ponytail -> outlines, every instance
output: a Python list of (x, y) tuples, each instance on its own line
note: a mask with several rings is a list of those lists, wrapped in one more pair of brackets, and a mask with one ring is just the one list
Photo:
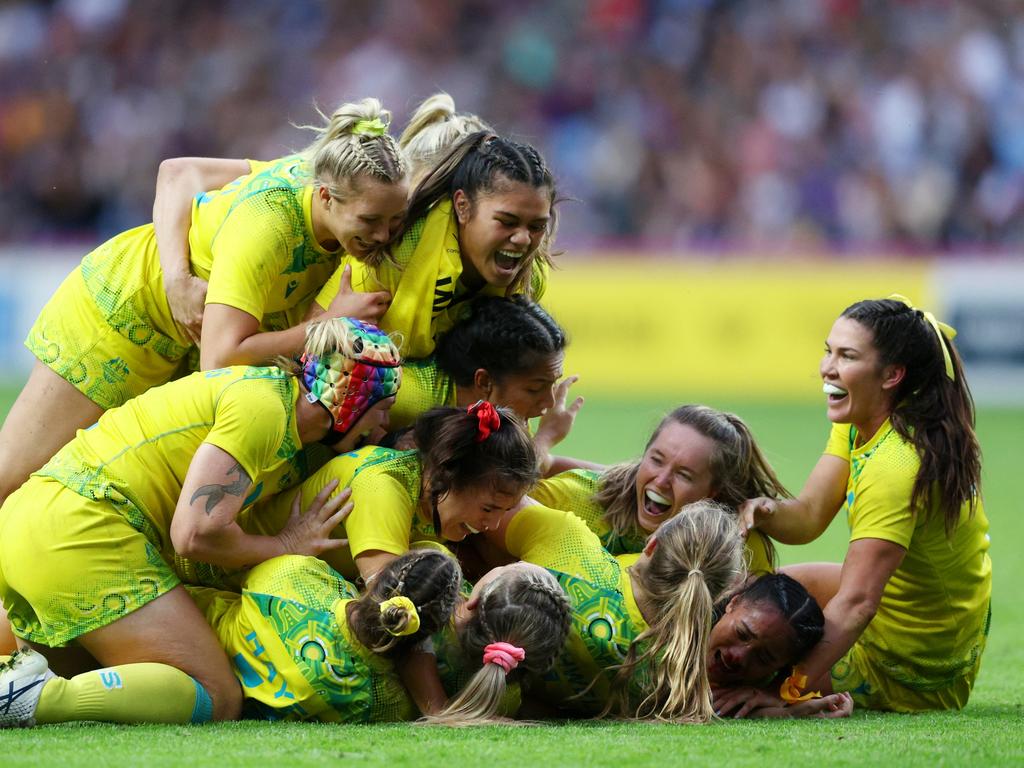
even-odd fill
[(411, 184), (418, 184), (459, 141), (471, 133), (483, 131), (491, 132), (491, 128), (476, 115), (457, 113), (452, 97), (446, 93), (440, 92), (429, 97), (415, 110), (398, 143), (404, 154), (410, 169)]
[(461, 569), (453, 558), (436, 550), (416, 550), (396, 558), (378, 572), (361, 598), (354, 602), (349, 624), (361, 642), (375, 652), (384, 655), (391, 655), (429, 637), (443, 627), (452, 615), (462, 581)]
[(425, 722), (454, 726), (488, 724), (499, 715), (510, 684), (519, 681), (524, 674), (541, 675), (549, 669), (564, 646), (571, 622), (571, 609), (565, 593), (551, 574), (538, 566), (523, 564), (507, 570), (484, 588), (472, 617), (461, 632), (460, 641), (468, 665), (479, 667), (463, 688), (438, 715), (426, 718)]
[[(651, 718), (676, 722), (706, 722), (714, 716), (707, 673), (707, 653), (715, 600), (742, 577), (742, 543), (735, 517), (728, 508), (710, 501), (701, 501), (685, 506), (679, 514), (662, 525), (655, 534), (656, 546), (650, 557), (633, 566), (632, 574), (645, 593), (644, 598), (656, 613), (648, 629), (633, 640), (613, 683), (612, 695), (602, 715), (617, 709), (620, 715), (642, 719)], [(640, 680), (639, 702), (631, 696), (630, 681)]]

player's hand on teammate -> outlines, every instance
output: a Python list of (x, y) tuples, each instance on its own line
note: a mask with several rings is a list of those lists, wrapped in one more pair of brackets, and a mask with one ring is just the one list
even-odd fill
[(192, 274), (184, 274), (173, 277), (165, 276), (165, 288), (172, 317), (186, 333), (193, 343), (198, 345), (200, 342), (208, 283), (204, 280)]
[(767, 520), (775, 515), (778, 508), (778, 500), (766, 497), (756, 497), (742, 502), (739, 506), (738, 511), (742, 536), (746, 537), (750, 530), (758, 527)]
[(390, 306), (392, 296), (388, 291), (360, 292), (354, 290), (351, 283), (351, 267), (346, 264), (342, 273), (338, 292), (329, 305), (327, 313), (334, 317), (351, 317), (368, 322), (377, 323)]
[(301, 508), (302, 498), (301, 490), (296, 492), (288, 522), (278, 535), (286, 554), (293, 554), (317, 556), (323, 552), (348, 546), (348, 540), (344, 538), (331, 538), (331, 534), (353, 510), (353, 504), (349, 499), (352, 489), (346, 488), (335, 494), (339, 482), (335, 479), (330, 482), (314, 499), (304, 513)]

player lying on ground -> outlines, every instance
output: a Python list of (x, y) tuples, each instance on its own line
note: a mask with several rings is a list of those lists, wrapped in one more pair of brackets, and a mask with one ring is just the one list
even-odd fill
[(714, 602), (737, 583), (742, 574), (742, 541), (733, 515), (724, 506), (701, 500), (661, 526), (629, 568), (605, 551), (597, 537), (573, 514), (529, 504), (506, 517), (487, 537), (511, 555), (551, 570), (570, 599), (572, 622), (568, 643), (550, 671), (526, 682), (529, 699), (551, 707), (564, 716), (618, 715), (684, 722), (705, 722), (713, 716), (708, 671), (709, 636)]

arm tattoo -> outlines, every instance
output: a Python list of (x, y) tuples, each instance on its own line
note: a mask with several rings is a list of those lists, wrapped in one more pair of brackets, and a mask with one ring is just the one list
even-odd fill
[(190, 501), (190, 505), (195, 503), (201, 496), (207, 496), (205, 511), (208, 516), (223, 499), (227, 495), (239, 496), (245, 492), (251, 483), (251, 480), (239, 462), (235, 462), (234, 466), (228, 469), (226, 474), (238, 473), (238, 478), (229, 484), (210, 484), (202, 486), (194, 493)]

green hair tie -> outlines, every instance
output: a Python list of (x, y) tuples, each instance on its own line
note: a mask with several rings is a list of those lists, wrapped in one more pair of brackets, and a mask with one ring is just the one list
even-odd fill
[(370, 120), (360, 120), (353, 127), (352, 132), (354, 135), (377, 136), (382, 136), (386, 134), (388, 129), (388, 124), (382, 121), (378, 116)]

